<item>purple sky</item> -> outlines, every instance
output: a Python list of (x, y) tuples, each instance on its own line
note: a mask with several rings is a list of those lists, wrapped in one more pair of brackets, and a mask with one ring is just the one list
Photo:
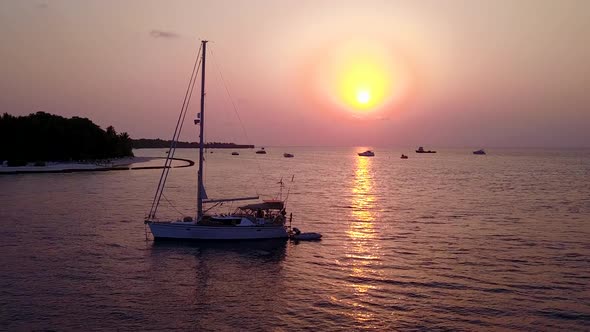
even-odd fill
[[(39, 110), (66, 116), (85, 116), (104, 127), (112, 125), (136, 138), (171, 138), (200, 38), (211, 39), (207, 91), (207, 141), (231, 141), (261, 145), (395, 146), (520, 147), (590, 147), (590, 42), (590, 1), (519, 0), (515, 1), (260, 1), (7, 1), (0, 2), (0, 111), (22, 116)], [(359, 54), (388, 82), (385, 96), (368, 113), (346, 104), (340, 88), (355, 62), (347, 60)], [(223, 74), (245, 128), (245, 135), (221, 84), (219, 70)], [(196, 140), (195, 127), (188, 120), (183, 140)], [(197, 112), (198, 102), (194, 98), (192, 113)]]

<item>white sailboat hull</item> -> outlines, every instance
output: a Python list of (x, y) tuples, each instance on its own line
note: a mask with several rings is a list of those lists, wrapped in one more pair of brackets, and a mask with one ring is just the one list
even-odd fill
[(249, 226), (214, 226), (200, 225), (190, 222), (152, 222), (148, 224), (155, 239), (173, 239), (196, 240), (239, 240), (262, 239), (288, 238), (288, 233), (286, 227), (281, 225)]

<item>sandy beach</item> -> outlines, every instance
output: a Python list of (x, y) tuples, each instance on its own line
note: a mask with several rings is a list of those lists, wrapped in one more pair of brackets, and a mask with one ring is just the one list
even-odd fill
[(130, 157), (126, 158), (105, 160), (98, 160), (96, 161), (83, 163), (79, 162), (47, 162), (45, 166), (35, 166), (31, 162), (27, 166), (9, 167), (3, 165), (0, 167), (0, 173), (22, 173), (55, 172), (78, 171), (90, 171), (95, 170), (97, 171), (127, 166), (134, 164), (147, 162), (158, 159), (158, 157)]

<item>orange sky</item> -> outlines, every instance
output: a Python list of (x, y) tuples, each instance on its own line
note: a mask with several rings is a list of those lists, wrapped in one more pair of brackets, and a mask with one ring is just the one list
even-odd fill
[[(22, 115), (41, 110), (66, 116), (86, 116), (103, 127), (113, 124), (118, 131), (128, 131), (132, 137), (171, 137), (200, 38), (211, 40), (208, 72), (207, 141), (233, 141), (262, 145), (465, 146), (481, 147), (514, 146), (580, 147), (590, 145), (590, 97), (586, 90), (590, 83), (590, 45), (586, 39), (590, 32), (590, 2), (541, 0), (497, 1), (195, 1), (15, 1), (0, 1), (0, 90), (0, 112)], [(247, 136), (243, 133), (218, 75), (220, 69), (238, 108)], [(196, 141), (195, 126), (188, 126), (183, 139)]]

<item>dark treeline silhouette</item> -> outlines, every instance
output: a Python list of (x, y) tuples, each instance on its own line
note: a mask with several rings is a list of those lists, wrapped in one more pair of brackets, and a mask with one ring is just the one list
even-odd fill
[[(153, 139), (141, 139), (136, 139), (132, 140), (133, 148), (139, 149), (144, 148), (171, 148), (171, 140)], [(214, 142), (210, 142), (205, 144), (205, 148), (235, 148), (233, 149), (242, 148), (254, 148), (254, 145), (246, 145), (231, 143)], [(179, 141), (175, 144), (177, 148), (198, 148), (198, 142), (187, 142)]]
[[(156, 139), (147, 139), (143, 138), (141, 139), (133, 139), (132, 144), (133, 148), (137, 149), (146, 148), (170, 148), (172, 142), (168, 140)], [(193, 142), (184, 142), (178, 141), (176, 148), (197, 148), (199, 143)]]
[(4, 113), (0, 119), (0, 161), (8, 160), (9, 165), (21, 165), (27, 162), (42, 161), (58, 161), (91, 160), (114, 158), (133, 156), (131, 140), (127, 133), (118, 134), (112, 126), (104, 130), (87, 118), (73, 117), (69, 119), (63, 117), (42, 112), (38, 112), (30, 115), (17, 117)]

